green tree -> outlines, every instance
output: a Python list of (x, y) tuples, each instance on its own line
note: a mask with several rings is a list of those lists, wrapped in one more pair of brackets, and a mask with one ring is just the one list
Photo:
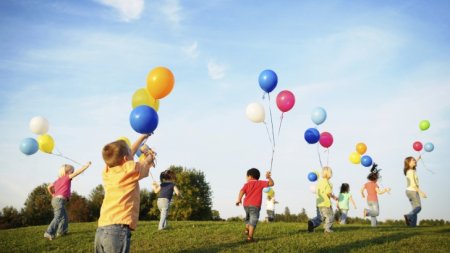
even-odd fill
[(100, 216), (100, 212), (101, 206), (103, 202), (104, 196), (104, 190), (103, 186), (100, 184), (92, 190), (89, 196), (89, 215), (91, 220), (97, 220)]
[(28, 196), (26, 201), (24, 205), (23, 213), (26, 226), (27, 225), (41, 225), (45, 224), (50, 223), (53, 217), (53, 209), (51, 205), (51, 200), (52, 196), (48, 193), (47, 188), (47, 184), (42, 184), (34, 189)]
[(85, 222), (90, 221), (90, 213), (88, 201), (86, 198), (80, 195), (76, 192), (72, 192), (71, 195), (70, 200), (66, 206), (66, 209), (68, 216), (70, 222)]
[(220, 214), (218, 210), (212, 210), (212, 220), (216, 220), (219, 221), (223, 220), (220, 216)]
[(22, 214), (19, 213), (18, 210), (11, 206), (7, 206), (2, 209), (2, 212), (0, 212), (0, 229), (4, 229), (11, 228), (21, 227), (23, 224)]
[[(193, 169), (189, 169), (178, 166), (171, 166), (169, 169), (175, 172), (177, 177), (176, 184), (181, 193), (181, 197), (174, 196), (172, 200), (169, 216), (169, 219), (176, 220), (212, 220), (212, 212), (211, 208), (212, 204), (212, 193), (208, 182), (206, 182), (205, 174), (199, 170)], [(159, 217), (159, 211), (157, 205), (157, 199), (155, 198), (152, 203), (152, 207), (150, 211), (150, 216), (155, 217), (153, 216)]]
[(143, 190), (140, 190), (140, 205), (139, 220), (150, 220), (150, 215), (149, 211), (151, 210), (152, 206), (152, 200), (156, 197), (156, 194), (153, 193), (153, 199), (151, 195), (152, 193), (145, 189), (141, 189)]

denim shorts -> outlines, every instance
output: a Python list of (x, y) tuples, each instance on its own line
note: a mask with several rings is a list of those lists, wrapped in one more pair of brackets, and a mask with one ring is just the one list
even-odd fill
[(115, 252), (126, 253), (130, 252), (131, 232), (130, 228), (127, 225), (116, 224), (100, 227), (98, 227), (96, 232), (95, 239), (95, 252), (98, 253)]
[(259, 219), (260, 211), (260, 207), (250, 206), (244, 206), (244, 209), (246, 213), (245, 222), (245, 223), (254, 226), (252, 227), (256, 227), (257, 224)]

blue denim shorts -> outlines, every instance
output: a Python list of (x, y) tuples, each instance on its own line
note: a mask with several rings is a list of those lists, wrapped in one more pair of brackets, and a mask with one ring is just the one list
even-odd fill
[(130, 252), (131, 232), (130, 228), (126, 225), (115, 224), (101, 227), (98, 227), (96, 232), (95, 239), (95, 253), (117, 252), (126, 253)]
[(260, 207), (250, 206), (244, 206), (244, 209), (246, 213), (245, 222), (245, 223), (250, 225), (254, 227), (256, 227), (257, 224), (259, 219), (260, 211)]

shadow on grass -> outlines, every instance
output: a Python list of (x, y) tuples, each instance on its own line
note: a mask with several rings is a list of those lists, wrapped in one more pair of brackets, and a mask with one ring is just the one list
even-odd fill
[(222, 243), (208, 246), (200, 248), (185, 250), (180, 251), (180, 252), (185, 253), (189, 253), (206, 252), (210, 253), (211, 252), (218, 252), (224, 250), (229, 250), (235, 248), (239, 248), (243, 246), (265, 241), (270, 241), (274, 239), (276, 239), (276, 237), (272, 237), (268, 238), (264, 238), (258, 238), (254, 241), (256, 242), (248, 243), (244, 240), (237, 241), (228, 243)]

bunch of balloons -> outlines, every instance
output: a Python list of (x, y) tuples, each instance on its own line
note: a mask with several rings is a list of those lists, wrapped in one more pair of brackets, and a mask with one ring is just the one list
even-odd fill
[[(425, 145), (421, 144), (423, 143), (419, 141), (415, 141), (413, 144), (413, 149), (418, 152), (421, 152), (423, 148), (426, 152), (431, 152), (434, 150), (434, 146), (433, 143), (429, 142), (425, 143)], [(430, 125), (430, 122), (427, 120), (423, 120), (419, 122), (419, 128), (421, 131), (425, 131), (429, 129)]]
[(48, 120), (41, 116), (35, 116), (30, 120), (29, 127), (32, 132), (40, 136), (38, 136), (37, 140), (31, 137), (23, 139), (20, 144), (20, 148), (21, 152), (27, 155), (33, 155), (39, 150), (46, 153), (52, 153), (54, 146), (54, 141), (52, 137), (47, 133), (49, 129), (49, 124)]
[(365, 167), (370, 167), (373, 163), (373, 162), (372, 158), (368, 155), (363, 155), (366, 153), (367, 149), (367, 148), (366, 144), (361, 142), (356, 144), (356, 151), (352, 152), (349, 157), (350, 162), (354, 164), (360, 164), (364, 166)]
[(136, 90), (132, 98), (132, 109), (129, 120), (132, 128), (137, 132), (143, 134), (150, 134), (157, 128), (159, 120), (157, 112), (159, 108), (159, 100), (167, 96), (172, 90), (174, 86), (174, 75), (168, 68), (159, 66), (150, 71), (147, 77), (147, 83), (146, 87)]
[(308, 144), (314, 144), (318, 142), (322, 147), (327, 148), (331, 147), (334, 141), (333, 137), (331, 133), (325, 131), (321, 133), (318, 131), (317, 126), (326, 121), (327, 115), (326, 110), (321, 107), (317, 107), (315, 108), (314, 108), (311, 114), (311, 120), (316, 124), (316, 128), (309, 128), (305, 131), (304, 136), (305, 139)]

